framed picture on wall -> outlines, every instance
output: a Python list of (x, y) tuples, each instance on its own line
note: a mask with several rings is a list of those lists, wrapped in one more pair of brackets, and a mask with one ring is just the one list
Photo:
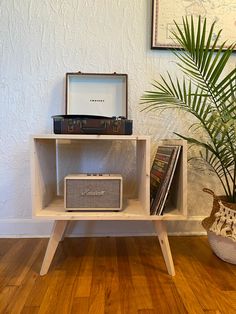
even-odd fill
[(219, 0), (171, 0), (152, 0), (152, 25), (151, 48), (154, 49), (163, 49), (178, 48), (179, 46), (172, 40), (172, 31), (175, 27), (174, 21), (181, 27), (183, 17), (189, 16), (207, 18), (207, 24), (210, 25), (216, 20), (215, 31), (217, 32), (222, 28), (221, 38), (221, 42), (227, 41), (225, 47), (227, 47), (227, 43), (231, 43), (236, 41), (236, 1), (228, 0), (221, 1)]

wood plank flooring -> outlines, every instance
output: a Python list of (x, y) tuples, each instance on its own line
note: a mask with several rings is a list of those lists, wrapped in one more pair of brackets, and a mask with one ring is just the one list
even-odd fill
[(100, 313), (129, 313), (133, 314), (164, 313), (184, 313), (236, 314), (236, 266), (223, 262), (212, 253), (205, 237), (169, 237), (177, 276), (171, 277), (167, 273), (157, 238), (153, 237), (123, 237), (109, 238), (66, 238), (59, 246), (47, 275), (40, 278), (39, 273), (48, 239), (0, 239), (0, 313), (22, 313), (26, 314), (65, 313), (93, 314)]

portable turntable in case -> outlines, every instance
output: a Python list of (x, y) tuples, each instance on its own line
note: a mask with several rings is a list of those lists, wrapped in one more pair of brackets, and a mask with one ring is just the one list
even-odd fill
[(96, 134), (119, 135), (131, 135), (133, 126), (132, 120), (127, 119), (128, 112), (127, 109), (127, 74), (119, 74), (115, 73), (111, 74), (83, 73), (77, 72), (75, 73), (66, 73), (66, 115), (57, 115), (53, 116), (53, 125), (54, 133), (59, 134)]

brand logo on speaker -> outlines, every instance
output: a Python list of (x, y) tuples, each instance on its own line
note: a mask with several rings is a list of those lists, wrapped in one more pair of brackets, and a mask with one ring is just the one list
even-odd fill
[(81, 192), (81, 196), (103, 196), (105, 193), (105, 191), (92, 191), (89, 189), (84, 190), (86, 191)]

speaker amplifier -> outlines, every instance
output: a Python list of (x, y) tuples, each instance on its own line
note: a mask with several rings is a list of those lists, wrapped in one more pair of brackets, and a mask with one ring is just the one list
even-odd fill
[(73, 174), (67, 175), (64, 179), (64, 206), (66, 211), (109, 211), (113, 210), (118, 211), (122, 210), (123, 185), (122, 176), (119, 174)]

